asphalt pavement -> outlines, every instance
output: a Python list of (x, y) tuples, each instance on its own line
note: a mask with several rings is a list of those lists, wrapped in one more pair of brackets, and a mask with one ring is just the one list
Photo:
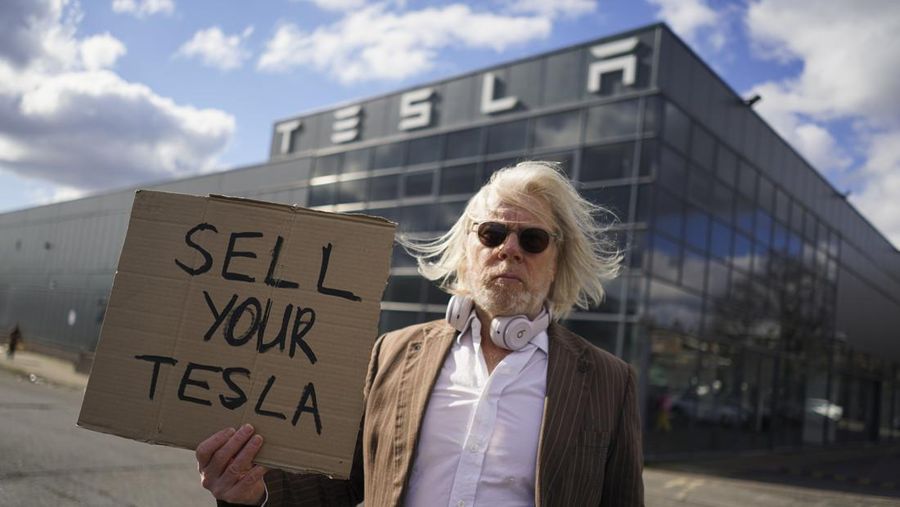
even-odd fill
[[(210, 496), (200, 486), (192, 451), (145, 444), (75, 427), (88, 376), (76, 372), (71, 363), (23, 350), (10, 361), (0, 348), (0, 464), (0, 505), (59, 506), (155, 506), (214, 505)], [(785, 507), (792, 506), (842, 507), (853, 506), (867, 507), (900, 506), (900, 445), (878, 445), (721, 457), (701, 461), (652, 463), (645, 468), (646, 504), (650, 507), (688, 506), (692, 507), (747, 506)]]

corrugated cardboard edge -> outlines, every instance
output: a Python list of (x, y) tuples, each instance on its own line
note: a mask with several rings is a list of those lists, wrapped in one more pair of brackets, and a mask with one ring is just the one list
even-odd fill
[[(141, 442), (154, 445), (160, 445), (173, 448), (185, 450), (191, 450), (179, 445), (167, 441), (144, 437), (130, 435), (126, 436), (116, 432), (114, 428), (90, 423), (86, 424), (80, 421), (76, 421), (76, 426), (85, 429), (111, 435), (133, 441)], [(276, 468), (295, 473), (306, 473), (324, 475), (334, 479), (348, 479), (349, 477), (342, 474), (336, 474), (313, 468), (306, 468), (296, 467), (283, 463), (266, 460), (254, 460), (253, 463), (265, 466), (272, 468)]]
[(314, 216), (323, 216), (333, 219), (347, 220), (368, 222), (374, 225), (386, 227), (397, 227), (398, 224), (382, 217), (358, 213), (351, 213), (329, 212), (311, 209), (296, 205), (291, 205), (258, 200), (249, 198), (216, 194), (209, 194), (208, 197), (212, 199), (232, 202), (245, 205), (262, 207), (272, 209), (290, 211), (296, 213), (313, 215)]

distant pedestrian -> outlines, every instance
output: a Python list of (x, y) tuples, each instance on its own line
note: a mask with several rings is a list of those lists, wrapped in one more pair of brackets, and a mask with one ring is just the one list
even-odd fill
[(12, 360), (18, 347), (21, 340), (21, 332), (17, 322), (10, 334), (9, 339), (7, 354), (8, 359)]

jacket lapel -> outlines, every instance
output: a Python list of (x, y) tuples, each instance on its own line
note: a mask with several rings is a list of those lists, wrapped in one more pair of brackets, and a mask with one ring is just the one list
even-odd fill
[(560, 496), (559, 485), (565, 483), (562, 473), (567, 455), (567, 447), (573, 440), (580, 429), (578, 425), (580, 419), (573, 416), (583, 397), (585, 388), (584, 364), (580, 359), (583, 352), (582, 348), (569, 332), (556, 323), (552, 323), (548, 330), (549, 344), (546, 391), (536, 474), (535, 497), (536, 506), (546, 505), (545, 499)]
[(400, 403), (397, 409), (396, 428), (403, 430), (395, 432), (395, 455), (400, 461), (398, 469), (403, 491), (405, 491), (421, 428), (421, 424), (431, 392), (455, 337), (456, 330), (444, 322), (436, 322), (427, 326), (419, 333), (411, 338), (407, 345), (402, 384), (403, 392), (399, 398)]

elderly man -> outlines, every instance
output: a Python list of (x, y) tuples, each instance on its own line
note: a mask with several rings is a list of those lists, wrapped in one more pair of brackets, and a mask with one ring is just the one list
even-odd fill
[(448, 233), (430, 242), (402, 241), (418, 259), (421, 273), (453, 294), (444, 320), (416, 325), (380, 336), (374, 347), (364, 390), (365, 407), (351, 479), (339, 481), (316, 475), (293, 475), (277, 470), (267, 471), (251, 462), (263, 441), (250, 427), (223, 430), (197, 446), (197, 457), (203, 485), (223, 504), (308, 505), (356, 504), (364, 499), (368, 506), (408, 505), (415, 506), (524, 505), (557, 506), (643, 506), (641, 434), (636, 402), (634, 374), (628, 365), (556, 323), (576, 306), (586, 307), (602, 300), (602, 282), (616, 275), (620, 258), (593, 217), (600, 209), (583, 199), (553, 163), (527, 162), (499, 171), (470, 199), (465, 211)]

